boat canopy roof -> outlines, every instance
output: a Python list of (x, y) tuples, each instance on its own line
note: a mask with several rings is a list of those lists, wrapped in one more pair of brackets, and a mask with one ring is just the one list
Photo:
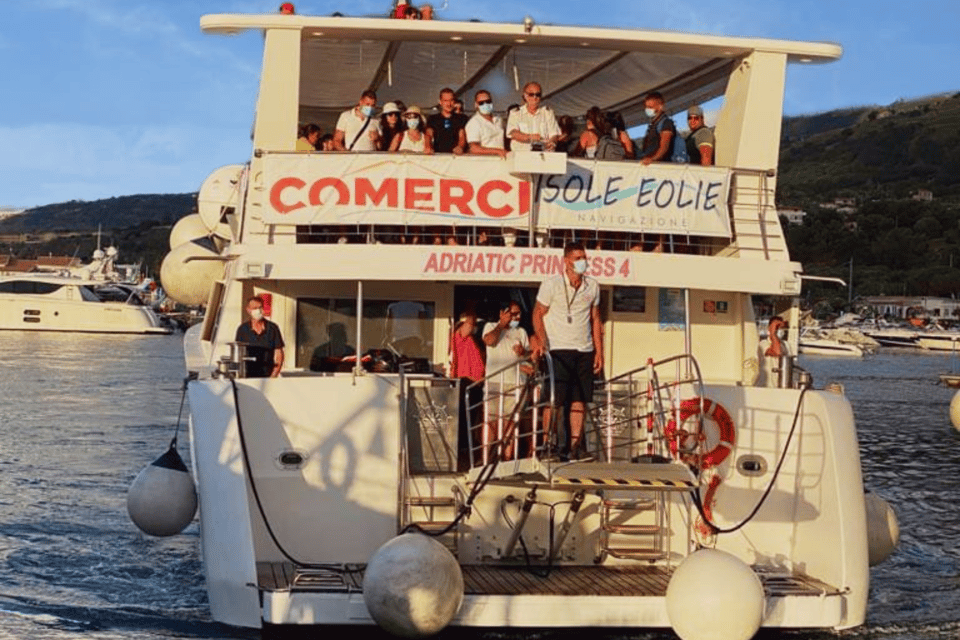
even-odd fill
[(643, 98), (649, 91), (660, 91), (673, 112), (723, 95), (729, 75), (744, 57), (755, 51), (784, 54), (788, 61), (806, 63), (827, 62), (841, 57), (841, 46), (833, 44), (691, 34), (662, 31), (503, 23), (401, 20), (376, 18), (220, 14), (203, 16), (200, 27), (207, 33), (232, 34), (247, 30), (293, 29), (301, 32), (300, 96), (301, 118), (326, 123), (354, 104), (365, 89), (377, 90), (381, 103), (396, 98), (410, 105), (435, 105), (440, 88), (450, 87), (472, 107), (472, 92), (481, 88), (491, 93), (498, 111), (520, 100), (519, 92), (525, 82), (535, 81), (541, 85), (546, 102), (559, 114), (583, 114), (592, 106), (621, 113), (629, 127), (643, 121)]

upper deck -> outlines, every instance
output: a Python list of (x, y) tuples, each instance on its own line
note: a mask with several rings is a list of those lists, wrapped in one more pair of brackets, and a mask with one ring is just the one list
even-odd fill
[[(842, 53), (838, 45), (651, 31), (543, 25), (278, 15), (208, 15), (200, 22), (204, 32), (226, 34), (253, 29), (265, 32), (263, 71), (253, 132), (253, 156), (243, 182), (242, 216), (232, 219), (235, 252), (255, 266), (233, 272), (262, 277), (261, 265), (270, 264), (270, 279), (370, 279), (369, 251), (355, 245), (377, 245), (377, 257), (396, 256), (388, 277), (473, 279), (497, 277), (532, 282), (544, 276), (536, 257), (574, 238), (606, 256), (624, 254), (593, 274), (612, 283), (637, 282), (639, 272), (665, 286), (691, 286), (691, 278), (707, 277), (700, 285), (720, 290), (797, 294), (800, 265), (790, 262), (775, 206), (776, 175), (786, 63), (830, 62)], [(332, 132), (337, 115), (355, 105), (361, 91), (374, 89), (382, 102), (397, 99), (429, 109), (442, 87), (450, 87), (470, 105), (474, 90), (490, 91), (498, 112), (518, 100), (520, 87), (529, 80), (542, 84), (545, 102), (557, 113), (580, 118), (592, 106), (621, 113), (629, 128), (643, 123), (643, 97), (654, 89), (665, 96), (668, 114), (723, 96), (716, 123), (715, 167), (574, 159), (547, 153), (511, 153), (508, 158), (392, 153), (296, 153), (297, 124), (313, 122)], [(486, 255), (512, 254), (533, 270), (496, 273), (476, 265), (497, 262)], [(327, 244), (324, 255), (340, 266), (319, 273), (311, 266), (317, 243)], [(440, 253), (434, 244), (458, 245)], [(280, 253), (270, 246), (290, 244)]]

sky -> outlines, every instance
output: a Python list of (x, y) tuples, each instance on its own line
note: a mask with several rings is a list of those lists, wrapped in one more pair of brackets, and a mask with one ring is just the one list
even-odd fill
[[(205, 35), (199, 29), (200, 16), (209, 13), (263, 13), (276, 11), (280, 0), (0, 0), (0, 84), (0, 207), (29, 207), (74, 200), (88, 200), (133, 194), (194, 192), (216, 167), (247, 161), (262, 45), (259, 32), (229, 37)], [(477, 2), (433, 0), (438, 19), (472, 19), (520, 22), (528, 14), (539, 23), (673, 30), (710, 34), (834, 42), (845, 47), (842, 59), (832, 64), (788, 67), (784, 106), (786, 115), (801, 115), (860, 105), (887, 105), (899, 99), (960, 91), (960, 36), (960, 0), (917, 0), (910, 3), (888, 0), (704, 0), (607, 0), (596, 5), (580, 0), (492, 0)], [(347, 15), (385, 14), (391, 0), (295, 1), (298, 14), (328, 15), (337, 10)]]

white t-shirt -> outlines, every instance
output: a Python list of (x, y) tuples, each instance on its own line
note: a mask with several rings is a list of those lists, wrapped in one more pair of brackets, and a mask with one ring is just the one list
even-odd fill
[[(514, 352), (514, 346), (519, 343), (525, 351), (529, 351), (529, 340), (526, 330), (521, 327), (513, 328), (508, 326), (500, 334), (499, 340), (495, 346), (486, 345), (486, 371), (491, 374), (516, 361), (521, 358)], [(496, 328), (498, 322), (489, 322), (484, 325), (483, 333), (484, 337)], [(515, 377), (512, 371), (508, 370), (505, 373), (505, 378), (512, 381)]]
[[(531, 114), (525, 105), (509, 112), (506, 130), (508, 135), (516, 129), (525, 134), (539, 134), (544, 141), (561, 134), (560, 130), (553, 112), (549, 107), (543, 106), (539, 107), (535, 113)], [(515, 151), (529, 151), (531, 147), (530, 143), (512, 140), (511, 149)]]
[(466, 137), (468, 143), (478, 143), (481, 147), (490, 148), (504, 149), (504, 132), (502, 119), (496, 115), (492, 115), (492, 121), (488, 120), (480, 114), (476, 113), (470, 119), (465, 128)]
[(574, 290), (565, 273), (543, 281), (537, 295), (537, 301), (549, 308), (544, 320), (550, 350), (564, 349), (585, 352), (594, 351), (591, 329), (591, 314), (592, 308), (599, 305), (599, 286), (595, 279), (584, 276), (579, 287)]
[[(375, 118), (369, 118), (370, 122), (358, 139), (357, 135), (364, 126), (365, 119), (357, 116), (354, 107), (341, 113), (337, 122), (336, 130), (345, 132), (343, 145), (347, 150), (358, 151), (375, 151), (376, 147), (371, 136), (372, 131), (381, 134), (379, 121)], [(351, 144), (356, 137), (356, 141), (351, 150)]]

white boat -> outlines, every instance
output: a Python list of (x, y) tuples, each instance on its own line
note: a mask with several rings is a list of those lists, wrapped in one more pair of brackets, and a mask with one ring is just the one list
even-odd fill
[(810, 329), (802, 332), (799, 339), (799, 353), (806, 355), (818, 355), (834, 357), (863, 357), (865, 353), (863, 348), (855, 344), (842, 342), (819, 331)]
[(916, 341), (918, 346), (923, 349), (929, 350), (955, 352), (958, 350), (958, 342), (960, 342), (960, 332), (953, 330), (946, 330), (936, 327), (916, 332)]
[(98, 290), (106, 284), (102, 281), (59, 275), (25, 274), (10, 276), (0, 276), (0, 330), (146, 334), (170, 334), (171, 329), (162, 325), (159, 317), (152, 309), (141, 302), (134, 292), (127, 291), (119, 297), (98, 296)]
[[(440, 623), (466, 627), (678, 627), (688, 625), (844, 629), (864, 623), (869, 582), (866, 516), (854, 416), (842, 392), (808, 388), (791, 372), (792, 357), (771, 357), (758, 337), (751, 299), (758, 294), (785, 300), (790, 352), (796, 353), (802, 266), (790, 260), (774, 204), (786, 65), (838, 59), (838, 45), (600, 28), (287, 15), (207, 15), (200, 22), (207, 34), (262, 30), (265, 49), (250, 161), (217, 171), (201, 189), (199, 216), (223, 246), (178, 245), (164, 262), (163, 284), (172, 298), (195, 303), (196, 289), (176, 276), (210, 278), (208, 314), (185, 338), (193, 468), (198, 486), (203, 563), (213, 619), (242, 627), (389, 623), (374, 593), (393, 585), (367, 564), (412, 538), (398, 535), (412, 529), (435, 535), (454, 559), (449, 583), (433, 584), (441, 561), (418, 555), (406, 577), (416, 584), (401, 597), (458, 603)], [(555, 112), (580, 115), (594, 104), (621, 111), (630, 126), (640, 123), (645, 91), (659, 87), (673, 112), (721, 96), (715, 167), (574, 159), (548, 152), (511, 153), (506, 160), (488, 156), (294, 152), (298, 121), (329, 125), (368, 88), (422, 106), (433, 104), (441, 87), (450, 86), (470, 104), (475, 88), (491, 90), (498, 109), (517, 100), (519, 81), (538, 80)], [(523, 442), (553, 398), (549, 374), (515, 386), (516, 365), (490, 375), (502, 393), (486, 397), (484, 423), (502, 446), (484, 447), (458, 437), (456, 381), (444, 377), (453, 320), (465, 308), (513, 298), (528, 308), (543, 278), (560, 272), (562, 243), (571, 237), (589, 241), (590, 272), (602, 289), (606, 382), (598, 386), (588, 426), (590, 460), (566, 464)], [(248, 297), (260, 294), (287, 342), (280, 378), (245, 379), (234, 338)], [(753, 586), (744, 595), (726, 572), (694, 569), (706, 557), (726, 557)], [(519, 413), (504, 417), (498, 409), (502, 395), (522, 394)], [(730, 607), (704, 609), (718, 594), (737, 598)], [(663, 238), (663, 252), (628, 251)], [(311, 368), (314, 352), (338, 361)], [(457, 244), (424, 243), (445, 232)], [(684, 568), (700, 587), (681, 586)]]

